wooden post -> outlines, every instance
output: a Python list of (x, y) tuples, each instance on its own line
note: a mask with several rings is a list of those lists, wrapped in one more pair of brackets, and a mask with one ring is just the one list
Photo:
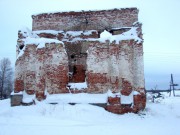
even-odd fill
[[(173, 75), (172, 73), (171, 75), (170, 88), (170, 95), (168, 96), (171, 96), (171, 92), (173, 89), (173, 96), (175, 96), (175, 86), (178, 86), (178, 84), (174, 84)], [(172, 85), (172, 90), (171, 88)]]
[(175, 96), (174, 85), (175, 87), (173, 79), (173, 74), (171, 74), (171, 79), (173, 91), (173, 96)]
[(171, 90), (172, 92), (171, 85), (171, 80), (170, 82), (170, 91), (169, 98), (171, 95)]

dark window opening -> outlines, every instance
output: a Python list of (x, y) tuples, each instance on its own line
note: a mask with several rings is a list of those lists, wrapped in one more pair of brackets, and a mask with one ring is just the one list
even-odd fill
[(114, 35), (113, 30), (108, 31), (113, 35)]
[(19, 48), (21, 51), (23, 49), (24, 45), (20, 45)]
[(74, 59), (75, 57), (74, 53), (73, 55), (72, 53), (71, 58)]
[(100, 36), (101, 32), (99, 30), (98, 32), (98, 38), (100, 38)]
[(75, 65), (73, 68), (73, 74), (76, 74), (77, 73), (77, 69)]
[(130, 30), (132, 28), (112, 28), (109, 32), (113, 35), (117, 35), (121, 34)]

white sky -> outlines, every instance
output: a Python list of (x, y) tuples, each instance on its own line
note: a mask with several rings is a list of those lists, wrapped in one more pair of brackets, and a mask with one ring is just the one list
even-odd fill
[(174, 75), (174, 80), (180, 85), (180, 25), (180, 0), (86, 0), (23, 0), (0, 0), (0, 32), (1, 30), (0, 39), (0, 60), (4, 57), (8, 57), (12, 61), (13, 67), (15, 62), (16, 56), (16, 43), (18, 30), (23, 26), (26, 26), (31, 29), (32, 23), (31, 15), (36, 13), (40, 13), (47, 12), (77, 10), (108, 9), (126, 7), (138, 7), (140, 11), (139, 14), (139, 21), (143, 23), (144, 45), (144, 59), (145, 77), (146, 85), (147, 89), (154, 88), (156, 84), (159, 89), (164, 88), (168, 88), (171, 73), (175, 74)]

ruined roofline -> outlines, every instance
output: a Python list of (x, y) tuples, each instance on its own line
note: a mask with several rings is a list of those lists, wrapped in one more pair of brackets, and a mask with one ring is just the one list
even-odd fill
[(115, 8), (117, 9), (105, 10), (79, 11), (78, 12), (74, 11), (65, 12), (47, 13), (40, 14), (36, 15), (32, 15), (32, 29), (33, 31), (38, 30), (56, 30), (75, 31), (94, 30), (104, 30), (104, 29), (108, 30), (111, 28), (130, 27), (132, 27), (135, 22), (138, 22), (138, 16), (139, 10), (136, 8), (123, 8), (119, 9)]
[(137, 14), (139, 13), (139, 9), (135, 7), (131, 7), (133, 8), (119, 8), (109, 9), (95, 10), (87, 10), (73, 11), (67, 11), (57, 12), (59, 11), (55, 12), (43, 13), (34, 14), (31, 16), (32, 18), (33, 19), (37, 17), (45, 16), (47, 17), (53, 15), (72, 15), (81, 14), (81, 13), (83, 14), (88, 13), (86, 14), (96, 12), (115, 11), (127, 12), (128, 11), (132, 12), (133, 11), (137, 12)]

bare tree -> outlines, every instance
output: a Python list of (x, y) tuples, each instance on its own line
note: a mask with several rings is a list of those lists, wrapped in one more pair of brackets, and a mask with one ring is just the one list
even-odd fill
[(0, 62), (0, 99), (7, 98), (10, 94), (13, 88), (12, 75), (13, 73), (10, 60), (7, 58), (3, 58)]

